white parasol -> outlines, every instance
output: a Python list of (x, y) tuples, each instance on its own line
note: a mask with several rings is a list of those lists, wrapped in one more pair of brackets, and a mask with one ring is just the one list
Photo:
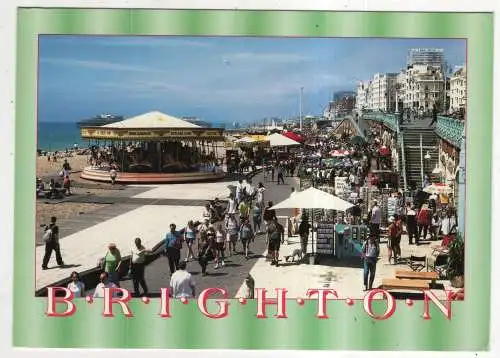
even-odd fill
[(448, 194), (453, 192), (453, 189), (449, 186), (445, 184), (438, 184), (434, 183), (424, 188), (423, 191), (430, 194), (435, 194), (439, 195), (444, 194)]

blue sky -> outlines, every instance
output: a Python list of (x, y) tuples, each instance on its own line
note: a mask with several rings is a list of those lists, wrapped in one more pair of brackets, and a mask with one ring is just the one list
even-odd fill
[(334, 91), (353, 90), (359, 80), (368, 80), (375, 72), (397, 72), (405, 66), (407, 50), (416, 47), (444, 48), (446, 60), (453, 66), (465, 64), (466, 46), (465, 40), (352, 39), (287, 38), (195, 37), (119, 37), (41, 36), (39, 44), (39, 119), (46, 122), (63, 121), (74, 121), (102, 113), (120, 114), (127, 117), (154, 110), (177, 116), (196, 116), (214, 123), (250, 122), (273, 116), (285, 117), (298, 115), (300, 86), (304, 87), (304, 113), (317, 115), (331, 98)]

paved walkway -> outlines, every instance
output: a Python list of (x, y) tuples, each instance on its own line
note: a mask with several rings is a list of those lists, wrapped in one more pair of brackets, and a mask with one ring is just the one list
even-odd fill
[[(223, 269), (213, 269), (214, 263), (210, 263), (207, 269), (209, 276), (201, 277), (201, 268), (197, 261), (189, 261), (187, 267), (188, 271), (192, 273), (196, 282), (197, 292), (207, 288), (216, 287), (222, 287), (228, 290), (230, 297), (235, 297), (245, 278), (258, 261), (265, 261), (265, 257), (263, 256), (267, 249), (264, 235), (259, 235), (251, 247), (252, 256), (247, 260), (240, 252), (225, 260), (226, 265)], [(162, 256), (147, 266), (145, 274), (146, 279), (151, 296), (159, 296), (160, 288), (169, 286), (170, 273), (168, 267), (168, 262), (166, 258)], [(290, 194), (292, 185), (296, 187), (295, 179), (289, 178), (285, 178), (285, 185), (277, 185), (276, 182), (264, 182), (264, 178), (263, 174), (259, 174), (251, 180), (254, 183), (263, 182), (267, 189), (265, 196), (266, 203), (269, 200), (277, 203), (287, 198)], [(132, 283), (129, 279), (121, 282), (123, 288), (129, 289), (133, 289)], [(290, 215), (290, 210), (280, 210), (276, 215)], [(243, 250), (239, 242), (236, 250)], [(186, 253), (184, 250), (181, 255), (183, 259), (186, 255)], [(157, 194), (161, 194), (158, 189)]]
[[(362, 262), (360, 258), (337, 260), (333, 258), (321, 258), (319, 265), (310, 265), (306, 263), (285, 263), (284, 256), (292, 254), (293, 250), (300, 247), (300, 242), (298, 236), (289, 239), (290, 245), (282, 245), (280, 252), (280, 267), (272, 266), (262, 258), (258, 260), (250, 271), (255, 280), (256, 287), (268, 290), (268, 296), (276, 296), (274, 288), (286, 288), (288, 297), (293, 298), (301, 297), (306, 298), (305, 294), (309, 288), (331, 288), (336, 290), (339, 298), (348, 298), (359, 299), (364, 297), (363, 272)], [(380, 260), (377, 265), (377, 271), (373, 287), (378, 287), (382, 282), (382, 278), (395, 278), (395, 270), (411, 270), (406, 264), (402, 263), (395, 265), (388, 263), (387, 245), (382, 238)], [(407, 258), (411, 255), (420, 256), (429, 255), (432, 251), (431, 245), (434, 245), (438, 242), (433, 242), (426, 245), (417, 246), (408, 244), (408, 238), (404, 234), (401, 244), (403, 258)], [(243, 283), (235, 296), (240, 297), (244, 291)], [(444, 285), (446, 289), (450, 289), (449, 281), (437, 281)], [(444, 299), (444, 292), (440, 290), (435, 293)]]
[[(61, 229), (61, 250), (66, 266), (62, 268), (54, 267), (55, 257), (53, 253), (48, 270), (41, 270), (41, 264), (45, 248), (41, 246), (36, 247), (36, 290), (68, 277), (72, 270), (82, 272), (96, 267), (98, 260), (105, 255), (108, 243), (114, 242), (121, 251), (123, 256), (127, 255), (135, 237), (141, 237), (146, 247), (151, 247), (159, 243), (168, 229), (169, 223), (174, 222), (180, 225), (185, 225), (191, 219), (201, 219), (203, 209), (202, 205), (144, 205), (136, 207), (130, 211), (108, 218), (114, 214), (112, 213), (99, 223), (64, 236), (64, 223), (60, 223)], [(193, 194), (185, 186), (182, 192), (172, 185), (160, 185), (147, 188), (157, 193), (149, 196), (160, 198), (181, 200), (193, 198)], [(236, 183), (223, 181), (215, 183), (211, 183), (201, 198), (206, 200), (214, 198), (228, 192), (227, 186)], [(203, 187), (208, 184), (192, 184), (191, 188)], [(122, 210), (130, 210), (130, 206)], [(201, 193), (199, 188), (195, 193)], [(80, 225), (90, 225), (86, 222)], [(197, 201), (201, 204), (205, 202)]]

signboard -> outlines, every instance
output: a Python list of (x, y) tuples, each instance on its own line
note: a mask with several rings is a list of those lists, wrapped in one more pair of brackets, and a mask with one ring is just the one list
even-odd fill
[(111, 128), (85, 127), (81, 129), (81, 137), (85, 139), (111, 139), (124, 140), (147, 139), (153, 140), (168, 139), (172, 138), (177, 139), (189, 139), (212, 140), (219, 140), (223, 141), (222, 130), (212, 129), (174, 129), (154, 128), (142, 129), (132, 128), (128, 129), (124, 128)]
[(303, 191), (311, 187), (312, 187), (312, 180), (308, 178), (302, 178), (304, 179), (300, 179), (300, 190)]
[(348, 177), (336, 177), (335, 180), (335, 195), (338, 196), (349, 190), (349, 186), (347, 180), (348, 182)]

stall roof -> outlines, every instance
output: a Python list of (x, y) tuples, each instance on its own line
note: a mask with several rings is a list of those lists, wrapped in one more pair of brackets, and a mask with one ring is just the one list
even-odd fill
[(270, 135), (266, 138), (270, 141), (270, 145), (274, 147), (275, 146), (292, 146), (299, 145), (301, 144), (293, 140), (278, 133), (274, 134)]

